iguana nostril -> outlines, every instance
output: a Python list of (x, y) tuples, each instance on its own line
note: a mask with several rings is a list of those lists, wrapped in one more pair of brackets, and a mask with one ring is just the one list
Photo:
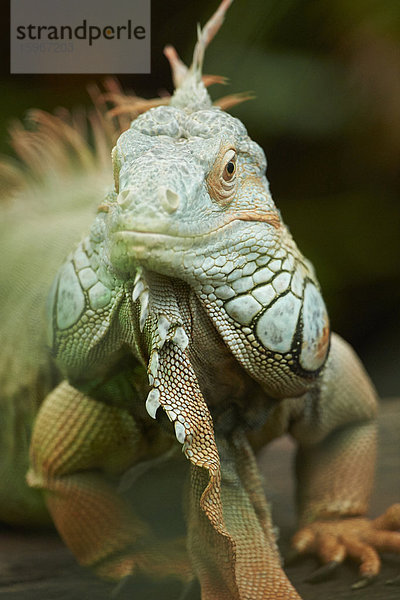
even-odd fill
[(159, 191), (159, 196), (162, 207), (169, 213), (175, 212), (178, 208), (180, 204), (180, 198), (179, 194), (168, 188), (162, 187)]
[(118, 204), (122, 205), (126, 205), (131, 203), (133, 199), (134, 194), (133, 194), (132, 190), (127, 189), (122, 191), (118, 194), (117, 199)]

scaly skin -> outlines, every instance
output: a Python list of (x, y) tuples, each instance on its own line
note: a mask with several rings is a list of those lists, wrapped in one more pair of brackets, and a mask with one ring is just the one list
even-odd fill
[[(351, 348), (329, 330), (329, 320), (313, 268), (298, 250), (271, 198), (265, 173), (266, 162), (262, 149), (248, 137), (244, 124), (212, 105), (200, 76), (204, 49), (220, 25), (230, 1), (225, 0), (201, 33), (189, 71), (169, 48), (177, 88), (168, 106), (156, 106), (137, 118), (120, 137), (113, 151), (115, 187), (100, 205), (89, 235), (72, 252), (54, 281), (48, 304), (48, 340), (64, 381), (53, 387), (40, 407), (32, 438), (28, 484), (45, 492), (46, 504), (60, 533), (81, 564), (93, 567), (101, 576), (116, 580), (141, 573), (156, 579), (173, 576), (187, 582), (196, 576), (200, 582), (203, 600), (293, 600), (299, 597), (282, 570), (270, 517), (253, 451), (287, 431), (298, 441), (298, 497), (301, 528), (292, 541), (298, 553), (315, 551), (326, 564), (339, 563), (347, 555), (360, 561), (365, 581), (379, 571), (379, 560), (373, 547), (400, 550), (396, 529), (400, 522), (399, 506), (373, 523), (364, 518), (372, 483), (375, 453), (376, 398), (372, 385)], [(127, 470), (166, 456), (180, 445), (187, 460), (188, 480), (185, 492), (187, 538), (161, 541), (118, 492), (118, 480)]]

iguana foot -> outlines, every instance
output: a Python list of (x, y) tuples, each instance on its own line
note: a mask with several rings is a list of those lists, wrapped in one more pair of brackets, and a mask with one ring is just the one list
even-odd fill
[(381, 563), (378, 552), (389, 552), (400, 553), (400, 532), (395, 530), (400, 530), (400, 503), (393, 505), (381, 516), (373, 520), (361, 517), (324, 521), (316, 521), (299, 530), (292, 539), (292, 548), (298, 555), (311, 554), (316, 554), (324, 565), (309, 577), (306, 581), (314, 583), (325, 579), (334, 572), (341, 563), (347, 558), (359, 563), (359, 571), (362, 578), (351, 587), (357, 589), (370, 584), (379, 575)]

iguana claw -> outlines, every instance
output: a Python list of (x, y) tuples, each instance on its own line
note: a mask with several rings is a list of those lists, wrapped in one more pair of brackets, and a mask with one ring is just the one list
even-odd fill
[(133, 581), (134, 577), (133, 575), (128, 575), (124, 577), (115, 585), (110, 595), (112, 600), (119, 600), (124, 592), (129, 586), (132, 581)]
[(368, 586), (373, 583), (376, 579), (378, 575), (365, 575), (359, 580), (353, 584), (351, 585), (351, 589), (356, 590), (356, 589), (360, 589)]
[(400, 575), (392, 579), (386, 581), (385, 584), (386, 585), (396, 586), (400, 586)]
[(307, 577), (304, 581), (308, 583), (318, 583), (327, 579), (336, 571), (342, 562), (333, 560), (314, 571), (311, 575)]

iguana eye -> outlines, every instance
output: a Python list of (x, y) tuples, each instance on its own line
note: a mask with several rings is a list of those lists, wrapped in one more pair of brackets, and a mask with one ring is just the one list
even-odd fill
[(227, 206), (232, 200), (235, 194), (236, 186), (237, 154), (235, 150), (231, 147), (226, 150), (226, 145), (225, 148), (221, 148), (219, 155), (217, 156), (214, 164), (207, 178), (207, 186), (211, 197), (216, 201), (223, 206)]
[(225, 164), (222, 175), (224, 181), (229, 182), (234, 178), (236, 171), (236, 162), (237, 156), (235, 151), (231, 149), (227, 151), (224, 157), (223, 164)]

